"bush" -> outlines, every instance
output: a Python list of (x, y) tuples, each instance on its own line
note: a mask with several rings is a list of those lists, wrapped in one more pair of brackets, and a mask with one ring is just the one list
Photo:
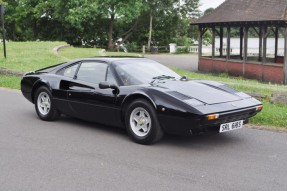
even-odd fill
[(129, 53), (130, 52), (139, 52), (139, 47), (136, 42), (129, 42), (131, 43), (126, 43), (126, 47)]
[(191, 38), (186, 36), (177, 36), (173, 38), (173, 42), (174, 42), (179, 46), (191, 46), (193, 43)]
[(189, 51), (188, 47), (179, 47), (181, 48), (176, 48), (176, 54), (180, 54), (189, 53)]

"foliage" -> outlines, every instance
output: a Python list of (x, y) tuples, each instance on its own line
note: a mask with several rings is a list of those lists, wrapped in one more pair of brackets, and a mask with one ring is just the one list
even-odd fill
[(188, 47), (180, 47), (176, 48), (176, 54), (184, 54), (182, 53), (186, 54), (184, 53), (189, 53), (189, 51)]
[(204, 15), (208, 15), (214, 11), (214, 8), (209, 8), (204, 11)]
[(139, 50), (140, 46), (137, 46), (139, 45), (135, 42), (128, 42), (127, 44), (126, 42), (126, 47), (129, 53), (130, 52), (138, 52), (142, 50)]
[(153, 17), (152, 39), (153, 45), (157, 44), (164, 47), (176, 39), (181, 43), (183, 40), (186, 45), (186, 39), (192, 37), (197, 38), (196, 34), (196, 30), (191, 30), (190, 23), (191, 18), (198, 17), (199, 13), (198, 8), (198, 0), (169, 0), (165, 1), (157, 0), (108, 0), (104, 1), (100, 0), (67, 0), (63, 1), (59, 0), (3, 0), (6, 4), (6, 15), (5, 13), (7, 39), (15, 41), (33, 41), (37, 40), (52, 41), (65, 41), (70, 44), (75, 45), (82, 45), (114, 48), (117, 40), (122, 38), (122, 43), (131, 42), (137, 42), (138, 46), (146, 45), (148, 40), (150, 13)]
[(182, 46), (191, 46), (193, 43), (192, 39), (190, 37), (184, 36), (180, 36), (178, 35), (173, 38), (173, 42), (177, 44), (175, 45)]

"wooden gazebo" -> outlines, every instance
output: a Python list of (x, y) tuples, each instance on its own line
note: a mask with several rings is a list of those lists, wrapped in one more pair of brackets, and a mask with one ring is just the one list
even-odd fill
[[(198, 25), (199, 31), (199, 46), (198, 50), (199, 54), (199, 71), (204, 72), (224, 72), (232, 75), (243, 76), (247, 78), (252, 78), (267, 82), (283, 84), (287, 85), (287, 0), (227, 0), (223, 3), (211, 13), (200, 18), (191, 25)], [(258, 49), (258, 55), (251, 57), (248, 54), (248, 38), (249, 30), (254, 30), (258, 36), (259, 40)], [(231, 54), (231, 48), (230, 44), (231, 34), (231, 28), (235, 28), (238, 30), (240, 41), (240, 50), (238, 55)], [(212, 46), (212, 52), (210, 56), (203, 56), (202, 53), (203, 36), (207, 30), (210, 30), (212, 34), (212, 38), (211, 42)], [(275, 39), (274, 49), (274, 57), (269, 58), (267, 54), (267, 38), (272, 35)], [(278, 56), (278, 40), (279, 36), (285, 37), (284, 46), (284, 55)], [(217, 35), (220, 40), (218, 52), (216, 56), (215, 40)], [(223, 48), (223, 39), (226, 38), (226, 49)]]

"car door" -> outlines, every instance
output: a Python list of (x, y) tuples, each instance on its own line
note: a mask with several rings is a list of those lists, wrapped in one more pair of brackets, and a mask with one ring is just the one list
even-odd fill
[(97, 122), (109, 125), (120, 126), (121, 119), (120, 117), (121, 111), (119, 106), (117, 106), (117, 95), (113, 94), (112, 89), (100, 89), (98, 84), (107, 80), (112, 83), (116, 83), (113, 76), (109, 71), (109, 68), (107, 63), (96, 61), (85, 61), (80, 64), (76, 75), (69, 85), (68, 96), (68, 101), (72, 111), (78, 117), (82, 119), (90, 121)]
[(71, 110), (70, 106), (68, 102), (68, 95), (69, 87), (72, 86), (73, 82), (73, 79), (80, 65), (80, 62), (76, 62), (58, 71), (57, 71), (56, 75), (58, 75), (59, 81), (59, 86), (53, 89), (52, 93), (55, 104), (58, 110), (62, 113), (73, 116), (74, 114)]

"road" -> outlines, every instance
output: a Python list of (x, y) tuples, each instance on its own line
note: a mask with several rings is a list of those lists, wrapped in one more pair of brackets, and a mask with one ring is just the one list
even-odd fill
[(73, 118), (63, 117), (55, 122), (45, 122), (38, 119), (35, 113), (33, 105), (26, 100), (18, 91), (0, 89), (0, 190), (6, 191), (15, 190), (49, 190), (53, 191), (76, 190), (184, 190), (206, 191), (239, 190), (262, 190), (271, 191), (287, 190), (287, 134), (250, 129), (246, 128), (228, 133), (215, 135), (207, 134), (191, 137), (166, 136), (160, 143), (150, 146), (139, 145), (131, 142), (125, 131), (119, 129), (81, 121)]
[(171, 54), (173, 55), (163, 54), (158, 54), (152, 55), (154, 54), (147, 54), (149, 55), (145, 55), (145, 57), (152, 59), (167, 66), (179, 68), (185, 70), (197, 72), (198, 70), (198, 57), (199, 56), (190, 54), (191, 55), (177, 55)]

